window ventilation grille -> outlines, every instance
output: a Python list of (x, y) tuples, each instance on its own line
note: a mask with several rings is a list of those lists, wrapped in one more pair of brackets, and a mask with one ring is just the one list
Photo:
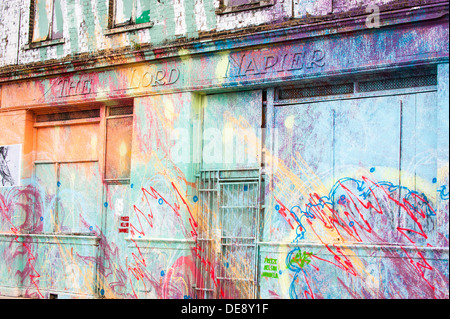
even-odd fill
[(111, 107), (109, 110), (109, 116), (116, 116), (125, 115), (129, 115), (133, 114), (133, 106), (121, 106), (119, 107)]
[(77, 111), (57, 113), (47, 114), (40, 114), (36, 116), (36, 122), (46, 122), (63, 121), (80, 119), (95, 118), (101, 117), (100, 116), (100, 111), (99, 109), (96, 109), (92, 110)]
[(422, 76), (417, 76), (404, 78), (388, 79), (377, 80), (371, 81), (361, 82), (358, 84), (359, 88), (359, 92), (370, 92), (386, 90), (402, 89), (409, 88), (429, 86), (433, 86), (437, 85), (437, 75), (424, 75)]
[(324, 96), (345, 94), (349, 94), (354, 93), (354, 83), (347, 83), (345, 84), (331, 85), (312, 87), (308, 87), (288, 89), (283, 89), (279, 91), (279, 99), (281, 100), (294, 99), (314, 97)]

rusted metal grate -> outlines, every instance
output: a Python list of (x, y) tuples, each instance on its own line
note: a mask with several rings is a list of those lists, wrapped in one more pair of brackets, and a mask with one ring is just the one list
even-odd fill
[(403, 78), (383, 79), (371, 81), (359, 82), (358, 86), (359, 88), (359, 92), (370, 92), (388, 90), (401, 89), (419, 87), (429, 86), (433, 86), (437, 85), (437, 75), (423, 75), (421, 76), (407, 77)]
[(36, 116), (36, 122), (46, 122), (63, 121), (79, 119), (96, 118), (100, 117), (100, 110), (98, 109), (91, 109), (93, 110), (74, 111), (70, 112), (66, 112), (46, 114), (40, 114)]
[(279, 91), (279, 100), (284, 100), (305, 98), (312, 97), (327, 96), (332, 95), (349, 94), (354, 93), (354, 83), (346, 83), (344, 84), (329, 85), (317, 86), (301, 87), (297, 88), (283, 89)]
[(133, 106), (121, 106), (119, 107), (110, 107), (109, 110), (109, 116), (116, 116), (125, 115), (129, 115), (133, 114)]

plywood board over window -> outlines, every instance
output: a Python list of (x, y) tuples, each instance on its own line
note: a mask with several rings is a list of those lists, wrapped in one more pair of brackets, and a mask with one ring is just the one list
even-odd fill
[(42, 231), (69, 234), (90, 234), (100, 221), (99, 211), (101, 206), (102, 190), (101, 184), (102, 176), (99, 166), (99, 154), (102, 147), (99, 135), (100, 126), (99, 109), (90, 109), (88, 110), (76, 110), (69, 112), (37, 114), (34, 126), (36, 130), (35, 147), (35, 187), (45, 195), (45, 207), (39, 217), (43, 225)]
[(62, 160), (66, 161), (71, 160), (87, 160), (98, 159), (98, 145), (99, 141), (98, 132), (99, 128), (97, 123), (91, 124), (79, 124), (75, 125), (42, 127), (38, 128), (37, 133), (37, 147), (36, 160), (53, 160), (57, 161)]
[(112, 181), (129, 182), (131, 167), (131, 150), (133, 126), (133, 106), (124, 106), (120, 107), (109, 108), (108, 115), (106, 122), (106, 153), (105, 178), (106, 181)]

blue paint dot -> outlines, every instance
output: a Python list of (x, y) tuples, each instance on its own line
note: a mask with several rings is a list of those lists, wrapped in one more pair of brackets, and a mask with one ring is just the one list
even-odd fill
[(108, 207), (108, 203), (106, 201), (104, 204), (104, 207)]
[(373, 166), (370, 170), (371, 174), (372, 173), (376, 170), (375, 169)]
[(93, 230), (93, 226), (90, 226), (89, 229), (91, 232)]
[(282, 273), (282, 271), (280, 269), (279, 272), (280, 276)]
[(346, 199), (345, 195), (341, 195), (340, 198), (341, 200), (345, 200)]
[(432, 182), (435, 183), (437, 183), (437, 178), (433, 178)]
[(349, 224), (350, 227), (353, 227), (354, 226), (354, 222), (352, 220)]
[(59, 187), (61, 186), (61, 182), (58, 181), (57, 184), (58, 188)]
[(197, 202), (198, 201), (198, 197), (196, 196), (194, 196), (193, 199), (194, 202)]
[(277, 204), (276, 206), (275, 204), (275, 209), (278, 211), (280, 208), (281, 207)]
[(186, 295), (184, 295), (184, 299), (188, 299), (188, 296)]
[(226, 268), (229, 268), (229, 263), (227, 262), (225, 262), (224, 265)]
[(243, 187), (244, 191), (248, 191), (248, 186), (246, 185), (244, 185), (244, 189)]
[(100, 292), (101, 295), (104, 295), (105, 292), (104, 289), (101, 289)]
[(130, 187), (133, 188), (134, 184), (130, 184)]
[(160, 198), (159, 197), (158, 202), (161, 206), (163, 204), (163, 200), (164, 199)]
[(164, 276), (165, 274), (165, 272), (163, 271), (161, 271), (161, 276)]
[(40, 221), (44, 221), (42, 220), (44, 219), (41, 215), (40, 220)]

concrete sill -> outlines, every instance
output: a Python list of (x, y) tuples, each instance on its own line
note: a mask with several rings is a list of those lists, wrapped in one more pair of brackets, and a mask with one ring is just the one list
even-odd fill
[(260, 1), (249, 4), (242, 5), (238, 6), (226, 6), (215, 10), (216, 14), (220, 15), (245, 11), (257, 9), (274, 5), (274, 0), (260, 0)]
[(152, 22), (146, 22), (148, 23), (143, 23), (116, 27), (109, 29), (105, 30), (104, 33), (107, 36), (121, 33), (128, 32), (129, 32), (142, 29), (150, 28), (155, 24)]
[(62, 38), (60, 39), (48, 40), (46, 41), (31, 43), (25, 45), (23, 49), (27, 50), (44, 47), (57, 45), (64, 44), (65, 42), (64, 38)]

